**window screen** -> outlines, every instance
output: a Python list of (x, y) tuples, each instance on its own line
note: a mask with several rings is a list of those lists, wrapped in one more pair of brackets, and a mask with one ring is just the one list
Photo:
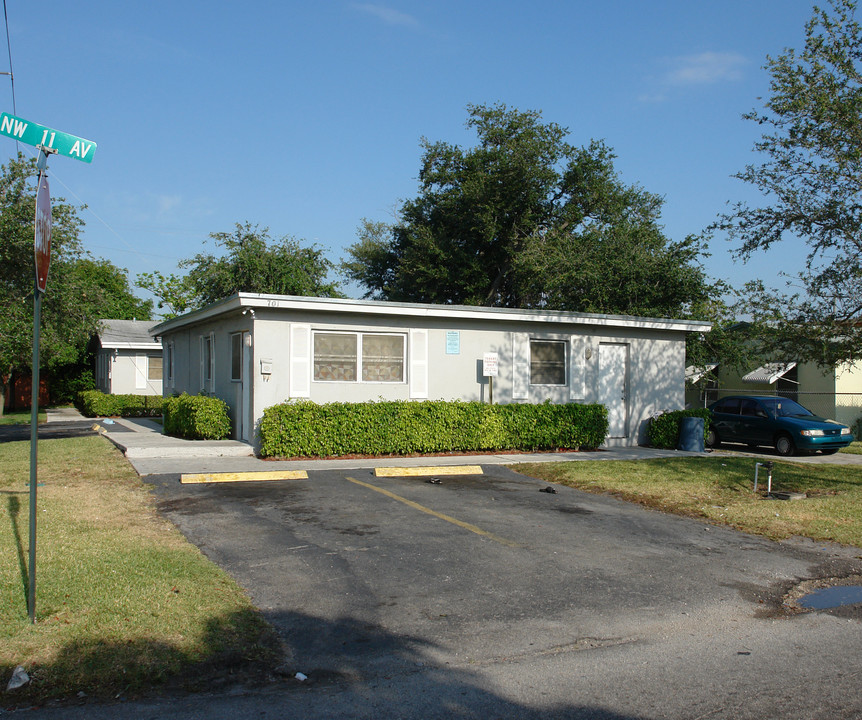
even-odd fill
[(213, 365), (212, 342), (212, 338), (208, 336), (204, 338), (203, 360), (204, 364), (204, 376), (207, 383), (211, 382), (213, 378)]
[(404, 336), (396, 335), (381, 335), (363, 334), (362, 339), (362, 380), (366, 382), (402, 382), (404, 378)]
[(163, 377), (163, 360), (161, 356), (148, 356), (148, 360), (147, 379), (151, 381), (161, 381)]
[(566, 343), (559, 341), (548, 341), (530, 340), (531, 362), (530, 369), (531, 385), (566, 385)]
[(231, 380), (238, 381), (242, 379), (242, 333), (236, 333), (231, 335)]
[(357, 351), (357, 335), (346, 333), (315, 333), (314, 338), (314, 361), (313, 378), (318, 381), (356, 381), (358, 360)]

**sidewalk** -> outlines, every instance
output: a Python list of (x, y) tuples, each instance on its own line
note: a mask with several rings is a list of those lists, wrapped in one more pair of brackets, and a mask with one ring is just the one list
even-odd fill
[(161, 424), (147, 418), (89, 419), (82, 416), (73, 408), (48, 409), (48, 423), (88, 423), (122, 451), (139, 475), (297, 470), (341, 470), (384, 467), (423, 467), (432, 466), (514, 464), (540, 462), (609, 460), (631, 460), (678, 457), (697, 457), (744, 456), (756, 461), (778, 460), (806, 464), (862, 465), (862, 455), (844, 453), (781, 458), (767, 451), (756, 453), (725, 449), (707, 453), (688, 452), (641, 447), (610, 448), (591, 452), (503, 453), (467, 455), (434, 455), (409, 457), (266, 460), (255, 457), (251, 445), (236, 440), (206, 441), (192, 441), (163, 435)]
[[(120, 449), (140, 475), (293, 470), (342, 470), (363, 468), (509, 464), (536, 462), (603, 460), (630, 460), (667, 457), (702, 456), (706, 454), (638, 447), (606, 449), (593, 452), (534, 453), (500, 453), (492, 454), (370, 458), (364, 457), (328, 459), (266, 460), (255, 457), (251, 445), (233, 440), (211, 441), (191, 441), (164, 435), (160, 424), (148, 419), (87, 419), (77, 415), (78, 420), (91, 422), (94, 428)], [(75, 419), (65, 412), (65, 421)]]

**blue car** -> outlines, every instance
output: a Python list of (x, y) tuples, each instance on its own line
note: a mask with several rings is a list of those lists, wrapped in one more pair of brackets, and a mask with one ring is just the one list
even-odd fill
[(705, 438), (707, 447), (716, 448), (723, 442), (744, 443), (750, 446), (772, 446), (780, 456), (791, 456), (798, 452), (812, 452), (819, 451), (825, 454), (832, 454), (853, 442), (854, 438), (848, 426), (815, 415), (795, 401), (787, 398), (771, 396), (727, 396), (709, 406), (713, 416)]

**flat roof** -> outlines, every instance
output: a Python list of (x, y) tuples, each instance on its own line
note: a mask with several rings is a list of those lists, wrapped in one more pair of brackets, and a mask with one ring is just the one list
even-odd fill
[(410, 303), (349, 299), (246, 293), (238, 293), (200, 309), (160, 323), (150, 329), (151, 335), (157, 335), (234, 311), (246, 309), (294, 310), (401, 317), (514, 321), (542, 323), (564, 323), (622, 328), (666, 330), (684, 332), (708, 332), (713, 325), (704, 321), (636, 317), (620, 315), (581, 313), (535, 309), (515, 309), (491, 307)]

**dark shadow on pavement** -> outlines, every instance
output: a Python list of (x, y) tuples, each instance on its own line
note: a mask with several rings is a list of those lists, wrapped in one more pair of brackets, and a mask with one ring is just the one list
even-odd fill
[[(58, 439), (87, 436), (97, 433), (92, 429), (93, 421), (79, 422), (41, 424), (37, 427), (38, 440)], [(30, 441), (30, 425), (5, 425), (0, 427), (0, 442)]]
[[(274, 612), (265, 614), (282, 639), (283, 660), (277, 667), (264, 667), (237, 648), (221, 648), (223, 620), (213, 619), (205, 646), (217, 652), (214, 660), (194, 666), (179, 650), (163, 643), (144, 639), (129, 643), (98, 641), (75, 642), (61, 649), (53, 665), (40, 671), (41, 677), (60, 677), (71, 672), (79, 676), (75, 684), (81, 694), (68, 695), (62, 703), (34, 706), (33, 687), (18, 698), (24, 701), (15, 717), (111, 720), (153, 717), (181, 720), (226, 718), (295, 717), (310, 720), (329, 718), (421, 718), (425, 720), (459, 718), (609, 720), (645, 720), (646, 716), (623, 715), (603, 708), (572, 705), (532, 707), (506, 698), (486, 687), (492, 683), (473, 670), (436, 663), (431, 656), (434, 650), (427, 641), (392, 633), (349, 617), (331, 621), (293, 612)], [(147, 688), (122, 688), (123, 674), (144, 658), (151, 665), (146, 679), (165, 684)], [(112, 669), (114, 677), (104, 675), (86, 680), (86, 668)], [(13, 668), (2, 667), (4, 684)], [(5, 706), (10, 706), (17, 698), (7, 694)], [(102, 703), (93, 697), (111, 698)], [(137, 700), (128, 697), (138, 690)]]

